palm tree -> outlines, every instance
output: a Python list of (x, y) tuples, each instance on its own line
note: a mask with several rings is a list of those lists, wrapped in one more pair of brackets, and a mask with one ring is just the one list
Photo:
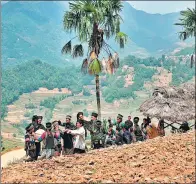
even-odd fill
[[(181, 40), (185, 40), (190, 37), (196, 36), (196, 11), (193, 7), (192, 11), (189, 7), (187, 10), (183, 11), (180, 12), (180, 13), (182, 17), (182, 18), (178, 19), (182, 22), (174, 24), (177, 25), (183, 26), (184, 31), (179, 32), (179, 37)], [(194, 57), (194, 55), (192, 55), (191, 58), (191, 68), (193, 67)]]
[(180, 12), (180, 13), (182, 17), (182, 18), (178, 19), (182, 22), (174, 24), (177, 25), (183, 26), (184, 31), (179, 32), (179, 38), (183, 40), (185, 40), (190, 37), (196, 36), (196, 11), (193, 7), (192, 11), (189, 7), (187, 10), (183, 11)]
[[(104, 38), (108, 39), (114, 36), (116, 41), (120, 44), (120, 48), (124, 48), (124, 44), (126, 43), (127, 39), (127, 35), (121, 32), (120, 31), (120, 24), (122, 20), (120, 13), (123, 7), (122, 2), (119, 0), (106, 1), (100, 0), (83, 0), (81, 1), (74, 1), (69, 3), (69, 11), (66, 12), (64, 16), (64, 28), (68, 33), (75, 32), (76, 36), (67, 43), (66, 43), (61, 52), (64, 54), (71, 54), (73, 58), (78, 57), (82, 57), (84, 54), (83, 43), (88, 43), (88, 49), (87, 58), (84, 59), (82, 65), (81, 70), (84, 74), (88, 73), (95, 76), (96, 88), (96, 92), (97, 104), (99, 119), (101, 118), (100, 90), (99, 85), (99, 75), (103, 68), (103, 66), (99, 59), (99, 54), (103, 49), (108, 55), (109, 59), (107, 63), (108, 67), (113, 74), (115, 68), (119, 68), (119, 60), (117, 52), (114, 59), (111, 53), (111, 48), (113, 50), (106, 42)], [(72, 49), (72, 40), (76, 38), (82, 43), (76, 44)]]

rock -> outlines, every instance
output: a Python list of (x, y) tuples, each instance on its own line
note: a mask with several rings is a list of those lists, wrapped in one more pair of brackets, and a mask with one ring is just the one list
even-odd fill
[(92, 161), (88, 163), (90, 164), (88, 165), (94, 165), (94, 162)]

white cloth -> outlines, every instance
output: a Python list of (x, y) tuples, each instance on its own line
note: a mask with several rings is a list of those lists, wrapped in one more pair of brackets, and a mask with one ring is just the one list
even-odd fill
[[(43, 129), (39, 129), (35, 132), (36, 136), (37, 137), (41, 137), (41, 136), (45, 131)], [(37, 139), (35, 142), (39, 142)]]
[(74, 148), (79, 148), (77, 149), (85, 150), (85, 129), (82, 127), (81, 127), (76, 130), (70, 130), (70, 132), (72, 135), (76, 135), (76, 140), (74, 146)]

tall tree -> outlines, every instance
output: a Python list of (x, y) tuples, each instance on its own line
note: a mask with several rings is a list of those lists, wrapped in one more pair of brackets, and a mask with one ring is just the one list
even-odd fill
[[(193, 7), (193, 9), (187, 8), (187, 10), (179, 12), (181, 13), (180, 23), (176, 23), (175, 25), (179, 25), (183, 27), (183, 31), (179, 32), (179, 38), (183, 40), (185, 40), (190, 37), (196, 36), (196, 11)], [(194, 55), (192, 55), (191, 58), (191, 68), (193, 67), (193, 63), (195, 58), (194, 59)]]
[(180, 23), (176, 23), (175, 25), (179, 25), (183, 27), (183, 31), (179, 32), (179, 38), (183, 40), (185, 40), (190, 37), (196, 36), (196, 11), (193, 7), (193, 9), (188, 8), (187, 10), (183, 11), (180, 12), (181, 16), (180, 21)]
[(72, 54), (73, 58), (78, 57), (82, 57), (84, 54), (83, 43), (88, 43), (88, 57), (84, 59), (82, 64), (81, 71), (86, 74), (95, 75), (97, 104), (99, 119), (101, 118), (100, 90), (99, 85), (99, 76), (104, 66), (104, 62), (101, 63), (99, 59), (99, 55), (103, 48), (107, 52), (109, 59), (106, 63), (108, 73), (112, 74), (115, 69), (119, 67), (119, 60), (117, 52), (112, 56), (111, 52), (111, 48), (106, 42), (104, 38), (108, 39), (115, 36), (115, 40), (119, 43), (122, 49), (127, 40), (127, 35), (121, 32), (120, 31), (120, 26), (122, 19), (120, 13), (123, 7), (122, 1), (118, 0), (107, 1), (99, 0), (83, 0), (81, 1), (74, 1), (69, 3), (69, 11), (66, 12), (64, 16), (64, 29), (69, 32), (75, 32), (76, 36), (81, 43), (77, 44), (72, 48), (72, 38), (62, 49), (62, 53), (67, 54)]

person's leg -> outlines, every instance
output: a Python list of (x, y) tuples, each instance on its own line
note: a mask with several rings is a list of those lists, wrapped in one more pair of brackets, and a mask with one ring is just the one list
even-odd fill
[(44, 149), (43, 148), (42, 153), (40, 157), (40, 159), (44, 159), (46, 156), (46, 149)]
[(46, 159), (50, 159), (52, 156), (52, 149), (46, 149)]
[(77, 149), (79, 148), (74, 148), (74, 154), (80, 154), (85, 153), (85, 150)]
[(36, 142), (35, 144), (36, 148), (36, 160), (40, 154), (40, 142)]

